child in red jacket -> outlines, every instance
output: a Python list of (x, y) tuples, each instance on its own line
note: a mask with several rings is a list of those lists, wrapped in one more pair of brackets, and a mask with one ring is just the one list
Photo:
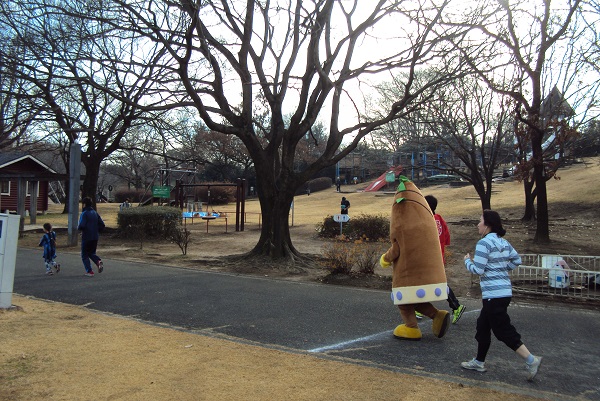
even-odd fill
[[(445, 264), (445, 247), (450, 245), (450, 234), (446, 223), (442, 216), (436, 213), (436, 210), (438, 202), (436, 198), (431, 195), (427, 195), (425, 198), (430, 208), (434, 214), (440, 242), (442, 257)], [(459, 321), (466, 308), (464, 305), (461, 305), (450, 287), (448, 285), (448, 296), (447, 300), (449, 305), (453, 312), (452, 315), (452, 323), (455, 324)]]

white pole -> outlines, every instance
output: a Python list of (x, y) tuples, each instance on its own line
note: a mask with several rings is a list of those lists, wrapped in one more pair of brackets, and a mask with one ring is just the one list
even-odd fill
[(0, 214), (0, 309), (9, 309), (12, 305), (12, 297), (14, 281), (17, 247), (21, 217), (20, 215)]

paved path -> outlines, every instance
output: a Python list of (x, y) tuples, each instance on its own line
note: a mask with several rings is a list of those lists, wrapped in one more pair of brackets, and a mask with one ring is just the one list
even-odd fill
[(463, 300), (468, 309), (459, 324), (453, 325), (444, 339), (436, 339), (431, 333), (431, 324), (428, 319), (420, 323), (424, 338), (417, 343), (393, 339), (392, 330), (400, 321), (399, 313), (391, 303), (387, 292), (200, 271), (149, 264), (104, 259), (105, 271), (93, 278), (83, 277), (84, 270), (78, 255), (62, 253), (59, 258), (63, 268), (59, 275), (45, 277), (41, 250), (19, 249), (15, 276), (14, 293), (79, 305), (96, 310), (174, 326), (212, 336), (226, 336), (234, 340), (318, 356), (461, 383), (557, 400), (600, 400), (600, 312), (567, 305), (557, 307), (516, 302), (509, 308), (513, 322), (531, 351), (544, 357), (541, 371), (533, 384), (526, 381), (523, 361), (503, 344), (494, 339), (487, 361), (488, 373), (466, 371), (458, 365), (474, 356), (476, 349), (474, 335), (480, 300)]

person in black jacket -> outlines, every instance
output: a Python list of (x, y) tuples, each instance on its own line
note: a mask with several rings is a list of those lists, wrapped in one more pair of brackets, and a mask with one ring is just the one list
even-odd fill
[(78, 229), (81, 233), (81, 255), (85, 270), (86, 271), (85, 276), (94, 277), (94, 272), (90, 263), (90, 259), (98, 266), (98, 274), (102, 272), (104, 267), (101, 259), (96, 254), (97, 245), (99, 237), (99, 233), (105, 228), (105, 224), (99, 214), (93, 209), (91, 198), (85, 197), (82, 202), (84, 207), (79, 220)]
[(341, 214), (348, 214), (348, 210), (350, 207), (350, 202), (344, 197), (342, 197), (341, 204), (340, 203), (341, 210)]

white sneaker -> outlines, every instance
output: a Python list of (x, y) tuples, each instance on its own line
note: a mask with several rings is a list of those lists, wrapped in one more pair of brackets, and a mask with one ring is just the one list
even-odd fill
[(528, 375), (527, 379), (528, 381), (532, 381), (537, 374), (539, 368), (541, 364), (542, 358), (543, 357), (540, 357), (534, 356), (534, 360), (531, 364), (525, 363), (527, 372), (528, 370)]
[(485, 363), (481, 363), (477, 361), (474, 357), (473, 359), (467, 362), (462, 362), (461, 364), (462, 368), (470, 370), (474, 370), (480, 372), (486, 372), (487, 370), (484, 366)]

